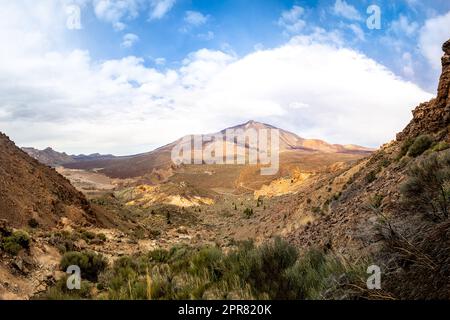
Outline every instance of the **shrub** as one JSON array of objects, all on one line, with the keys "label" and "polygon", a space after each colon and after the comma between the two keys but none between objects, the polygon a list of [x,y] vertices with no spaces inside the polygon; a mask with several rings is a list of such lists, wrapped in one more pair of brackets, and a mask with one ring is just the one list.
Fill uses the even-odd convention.
[{"label": "shrub", "polygon": [[422,155],[426,150],[430,148],[433,143],[433,139],[428,135],[422,135],[418,137],[417,137],[414,142],[410,147],[408,153],[408,155],[412,157],[416,157]]},{"label": "shrub", "polygon": [[389,166],[391,163],[390,159],[384,158],[383,158],[380,163],[379,165],[383,168],[383,167],[385,168],[389,167]]},{"label": "shrub", "polygon": [[434,220],[442,220],[449,217],[450,203],[450,150],[439,155],[432,154],[417,164],[411,167],[408,173],[409,178],[401,187],[401,192],[403,196],[403,203],[411,208],[415,210],[419,210]]},{"label": "shrub", "polygon": [[247,208],[244,210],[244,214],[247,219],[248,219],[253,216],[254,213],[252,208]]},{"label": "shrub", "polygon": [[85,230],[80,230],[79,235],[80,233],[81,238],[88,242],[96,238],[96,234],[93,232]]},{"label": "shrub", "polygon": [[[335,287],[329,280],[348,273],[338,259],[320,250],[304,252],[301,256],[297,248],[278,238],[259,247],[250,241],[234,243],[236,247],[226,252],[216,247],[210,246],[197,248],[184,246],[176,246],[169,250],[155,250],[143,255],[136,255],[132,257],[123,257],[115,261],[113,267],[101,273],[98,278],[97,289],[102,291],[100,295],[110,299],[261,299],[312,299],[321,298],[325,290]],[[64,298],[68,297],[63,288],[48,290],[50,296]],[[78,254],[74,258],[66,256],[67,264],[83,264],[85,259]],[[89,292],[82,293],[85,298],[89,296]]]},{"label": "shrub", "polygon": [[157,249],[155,250],[154,250],[149,253],[149,257],[150,261],[153,261],[161,263],[166,263],[168,262],[170,257],[170,253],[166,250],[162,249]]},{"label": "shrub", "polygon": [[18,231],[14,232],[9,236],[3,238],[1,244],[1,248],[2,246],[3,250],[12,255],[16,255],[23,249],[29,249],[30,244],[31,240],[28,234],[22,231]]},{"label": "shrub", "polygon": [[65,271],[69,266],[74,265],[80,267],[81,271],[82,278],[86,279],[90,281],[97,281],[99,274],[106,269],[107,265],[107,261],[101,254],[97,254],[93,252],[69,252],[64,254],[61,260],[60,265],[61,270]]},{"label": "shrub", "polygon": [[377,178],[377,172],[374,170],[370,171],[366,176],[365,179],[367,183],[371,183],[375,181]]},{"label": "shrub", "polygon": [[79,235],[74,233],[72,233],[65,231],[60,231],[52,233],[51,232],[49,239],[49,243],[57,247],[59,251],[63,254],[70,251],[74,251],[75,249],[74,240],[75,242],[78,238],[79,240]]},{"label": "shrub", "polygon": [[399,160],[405,156],[408,152],[410,148],[414,142],[414,139],[412,138],[408,138],[408,139],[404,141],[400,149],[399,153],[397,157],[397,160]]},{"label": "shrub", "polygon": [[32,218],[28,220],[28,223],[29,227],[34,228],[32,229],[39,227],[39,223],[36,219]]},{"label": "shrub", "polygon": [[443,151],[448,149],[450,148],[450,144],[446,143],[448,142],[442,141],[438,143],[432,148],[432,151],[437,152]]},{"label": "shrub", "polygon": [[376,194],[370,198],[370,207],[374,209],[379,209],[381,207],[384,196],[377,194]]},{"label": "shrub", "polygon": [[37,296],[37,299],[52,300],[72,300],[91,299],[93,298],[92,293],[93,285],[91,282],[83,280],[81,282],[80,290],[69,290],[66,283],[67,281],[67,277],[64,277],[58,281],[57,281],[56,285],[50,288],[43,294]]},{"label": "shrub", "polygon": [[337,192],[339,193],[334,194],[333,199],[334,201],[338,201],[342,195],[342,192]]}]

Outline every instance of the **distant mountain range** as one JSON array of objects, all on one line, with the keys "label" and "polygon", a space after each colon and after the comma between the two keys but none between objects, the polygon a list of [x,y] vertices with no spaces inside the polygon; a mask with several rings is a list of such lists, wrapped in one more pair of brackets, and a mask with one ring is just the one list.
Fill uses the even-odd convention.
[{"label": "distant mountain range", "polygon": [[[113,178],[129,178],[140,177],[154,172],[160,170],[166,170],[174,165],[171,160],[171,153],[173,148],[184,139],[181,138],[176,141],[150,152],[141,154],[122,157],[116,157],[112,155],[106,155],[94,154],[86,156],[84,155],[75,156],[57,152],[50,148],[43,150],[38,150],[31,148],[23,148],[28,154],[45,164],[52,166],[62,166],[74,169],[85,169],[89,170],[101,168],[101,172]],[[369,154],[375,150],[355,145],[348,145],[330,144],[324,141],[315,139],[304,139],[293,133],[270,125],[254,121],[249,121],[243,124],[228,128],[216,133],[203,135],[203,137],[221,134],[225,134],[227,130],[241,130],[245,131],[251,129],[259,130],[262,129],[278,129],[280,134],[280,142],[279,146],[281,154],[288,152],[298,154],[318,153],[331,154],[349,154],[360,155]],[[216,142],[208,142],[203,144],[203,148],[210,146]]]},{"label": "distant mountain range", "polygon": [[64,152],[58,152],[49,147],[43,150],[41,150],[29,147],[25,147],[21,149],[40,162],[46,165],[54,167],[60,166],[71,163],[77,162],[97,160],[113,159],[117,157],[111,155],[102,155],[98,153],[93,154],[89,155],[69,155]]}]

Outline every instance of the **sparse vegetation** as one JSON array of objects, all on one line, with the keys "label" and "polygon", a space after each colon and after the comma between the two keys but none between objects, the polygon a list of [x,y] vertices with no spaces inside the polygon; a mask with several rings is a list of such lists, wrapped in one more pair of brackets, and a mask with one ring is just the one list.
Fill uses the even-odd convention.
[{"label": "sparse vegetation", "polygon": [[333,201],[338,201],[342,195],[342,192],[337,192],[339,193],[334,194],[333,199]]},{"label": "sparse vegetation", "polygon": [[370,198],[369,204],[372,209],[379,209],[381,206],[384,199],[384,196],[379,194],[376,194]]},{"label": "sparse vegetation", "polygon": [[450,273],[448,266],[450,247],[450,242],[448,236],[450,230],[449,217],[450,183],[450,151],[445,151],[441,153],[432,153],[410,167],[408,178],[401,188],[403,208],[409,215],[418,218],[404,230],[405,224],[400,228],[388,220],[384,222],[384,228],[381,233],[385,237],[384,254],[389,262],[387,270],[396,270],[386,277],[386,289],[400,299],[450,299],[449,291],[444,289],[448,284]]},{"label": "sparse vegetation", "polygon": [[37,228],[39,227],[39,223],[36,219],[32,218],[28,220],[28,226],[33,229]]},{"label": "sparse vegetation", "polygon": [[30,244],[31,240],[30,236],[25,232],[20,230],[14,232],[10,235],[2,238],[0,244],[2,249],[6,252],[12,255],[16,255],[23,249],[29,249]]},{"label": "sparse vegetation", "polygon": [[391,163],[391,160],[387,158],[383,158],[380,162],[380,166],[383,168],[387,168]]},{"label": "sparse vegetation", "polygon": [[377,171],[375,170],[370,171],[367,175],[366,174],[365,180],[367,183],[371,183],[375,181],[377,178]]},{"label": "sparse vegetation", "polygon": [[69,290],[66,285],[67,277],[63,277],[62,279],[57,282],[54,286],[48,289],[45,293],[40,296],[36,297],[37,299],[54,300],[75,300],[90,299],[94,298],[92,292],[94,286],[91,282],[84,280],[81,281],[81,286],[80,290]]},{"label": "sparse vegetation", "polygon": [[247,219],[251,218],[254,214],[254,212],[252,208],[246,208],[244,211],[244,215]]},{"label": "sparse vegetation", "polygon": [[397,157],[397,160],[399,160],[406,156],[410,148],[414,142],[415,140],[412,138],[407,138],[402,144],[399,153]]},{"label": "sparse vegetation", "polygon": [[421,135],[415,139],[413,144],[409,147],[408,154],[409,156],[413,157],[417,157],[421,155],[432,146],[433,142],[433,138],[428,135]]},{"label": "sparse vegetation", "polygon": [[411,167],[409,171],[409,179],[402,185],[401,190],[403,197],[403,203],[409,208],[414,208],[433,220],[441,220],[449,218],[450,202],[450,152],[447,151],[439,155],[434,153]]},{"label": "sparse vegetation", "polygon": [[[293,246],[280,239],[276,239],[258,248],[251,242],[242,242],[233,250],[226,254],[220,248],[207,246],[198,248],[176,246],[169,250],[157,249],[146,254],[130,257],[123,257],[117,260],[114,265],[99,276],[97,286],[99,297],[110,299],[320,299],[338,286],[338,278],[344,276],[356,282],[360,281],[357,269],[350,269],[335,256],[316,249],[301,253]],[[49,290],[44,296],[62,299],[73,298],[60,283]],[[89,297],[92,284],[86,282],[83,292],[79,293],[79,297]],[[75,259],[65,259],[78,264],[80,259],[78,255]]]},{"label": "sparse vegetation", "polygon": [[78,266],[81,270],[81,274],[82,278],[93,282],[97,281],[99,274],[106,269],[107,265],[108,265],[106,259],[100,254],[95,253],[93,252],[88,251],[84,252],[69,252],[64,254],[62,258],[60,263],[60,267],[62,271],[66,271],[69,266],[74,265]]},{"label": "sparse vegetation", "polygon": [[443,151],[449,149],[450,149],[450,144],[444,141],[441,141],[435,145],[432,149],[433,152],[438,152]]}]

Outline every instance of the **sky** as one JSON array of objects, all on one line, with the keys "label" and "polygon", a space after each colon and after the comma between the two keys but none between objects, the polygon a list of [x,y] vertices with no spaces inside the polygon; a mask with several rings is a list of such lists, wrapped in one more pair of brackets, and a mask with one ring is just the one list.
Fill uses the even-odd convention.
[{"label": "sky", "polygon": [[19,145],[41,148],[50,147],[73,154],[106,153],[125,155],[149,151],[187,134],[210,133],[251,120],[265,122],[296,133],[302,137],[323,139],[330,143],[353,144],[375,147],[394,139],[411,118],[411,109],[435,95],[440,70],[441,44],[450,37],[450,2],[446,0],[303,0],[15,0],[0,0],[0,129]]}]

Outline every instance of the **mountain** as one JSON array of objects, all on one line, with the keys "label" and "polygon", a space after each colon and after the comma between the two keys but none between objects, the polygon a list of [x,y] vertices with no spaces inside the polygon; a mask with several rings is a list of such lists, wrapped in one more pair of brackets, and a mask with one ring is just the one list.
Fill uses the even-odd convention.
[{"label": "mountain", "polygon": [[[176,166],[172,163],[171,156],[172,149],[186,138],[190,137],[189,135],[153,151],[142,154],[110,159],[97,159],[90,161],[76,161],[65,164],[65,167],[75,169],[90,169],[103,168],[99,171],[112,178],[132,178],[141,177],[146,175],[159,176],[163,177],[167,175],[167,171],[174,170]],[[367,148],[351,145],[346,145],[329,144],[320,140],[305,139],[300,137],[295,134],[275,127],[270,125],[254,121],[249,121],[240,125],[228,128],[216,133],[202,135],[203,138],[226,134],[226,130],[242,130],[244,131],[253,129],[257,130],[264,129],[278,129],[280,134],[280,141],[281,161],[286,158],[283,154],[289,154],[290,160],[297,155],[303,156],[317,154],[327,154],[327,157],[332,154],[347,154],[359,157],[367,155],[375,150]],[[214,142],[205,142],[202,146],[204,150],[207,147],[213,148]],[[234,146],[230,146],[233,148],[238,144],[234,141]],[[248,144],[243,147],[249,149]]]},{"label": "mountain", "polygon": [[77,224],[89,224],[96,221],[92,209],[83,194],[76,190],[69,181],[52,169],[38,162],[16,146],[6,135],[0,133],[0,219],[6,219],[11,226],[18,227],[27,226],[30,220],[34,219],[43,227],[53,227],[60,223],[62,218],[67,218]]},{"label": "mountain", "polygon": [[271,125],[250,120],[246,123],[222,130],[220,133],[225,134],[227,130],[231,129],[232,130],[267,130],[274,129],[279,130],[280,136],[280,142],[279,147],[281,152],[295,150],[312,151],[330,153],[370,153],[374,151],[373,149],[355,145],[348,145],[330,144],[324,141],[316,139],[304,139],[293,133],[276,127]]},{"label": "mountain", "polygon": [[29,148],[25,147],[21,149],[29,155],[37,160],[41,163],[46,165],[55,167],[64,164],[74,162],[73,157],[65,153],[61,153],[56,151],[51,148],[47,148],[43,150],[39,150],[34,148]]},{"label": "mountain", "polygon": [[116,157],[112,155],[102,155],[98,153],[93,154],[89,155],[69,155],[64,152],[58,152],[49,147],[43,150],[27,147],[22,148],[22,150],[35,159],[44,164],[50,166],[55,167],[75,162],[84,161],[112,159]]}]

